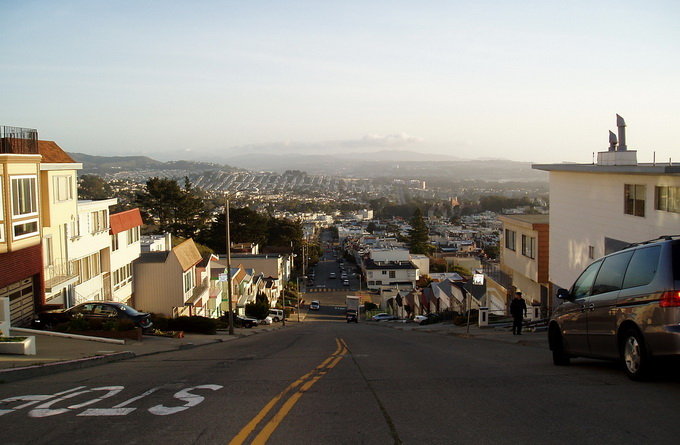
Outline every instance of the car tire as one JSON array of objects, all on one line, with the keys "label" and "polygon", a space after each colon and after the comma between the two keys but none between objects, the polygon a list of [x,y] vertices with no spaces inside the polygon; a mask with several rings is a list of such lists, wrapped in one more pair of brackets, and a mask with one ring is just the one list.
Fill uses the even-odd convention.
[{"label": "car tire", "polygon": [[556,326],[552,326],[550,330],[550,334],[549,342],[552,353],[553,364],[557,366],[566,366],[570,365],[570,361],[571,357],[565,353],[564,346],[564,342],[561,334]]},{"label": "car tire", "polygon": [[278,322],[281,320],[277,317],[275,317],[274,319],[273,317],[273,322]]},{"label": "car tire", "polygon": [[630,379],[638,381],[645,380],[650,376],[652,368],[652,361],[642,336],[637,329],[632,328],[625,331],[621,337],[620,350],[621,360],[624,370]]}]

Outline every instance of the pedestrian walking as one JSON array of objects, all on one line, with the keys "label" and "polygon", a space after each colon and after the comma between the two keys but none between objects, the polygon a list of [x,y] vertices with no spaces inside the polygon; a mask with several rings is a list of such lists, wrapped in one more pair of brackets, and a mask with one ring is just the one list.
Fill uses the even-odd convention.
[{"label": "pedestrian walking", "polygon": [[515,297],[512,301],[510,305],[510,312],[513,318],[513,335],[521,335],[522,325],[523,319],[527,314],[527,307],[525,302],[520,291],[515,292]]}]

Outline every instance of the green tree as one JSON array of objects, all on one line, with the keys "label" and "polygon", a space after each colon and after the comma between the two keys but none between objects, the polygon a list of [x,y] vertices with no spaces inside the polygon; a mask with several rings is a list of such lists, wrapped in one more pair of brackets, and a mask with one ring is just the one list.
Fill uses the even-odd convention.
[{"label": "green tree", "polygon": [[154,223],[158,224],[160,231],[167,231],[184,238],[195,237],[206,226],[207,213],[202,199],[193,188],[189,181],[186,177],[184,190],[180,187],[176,180],[172,179],[153,177],[147,181],[144,189],[137,193],[136,200],[142,211],[148,215]]},{"label": "green tree", "polygon": [[96,175],[87,174],[79,177],[78,186],[78,199],[94,200],[98,200],[112,198],[114,193],[109,184],[102,178]]},{"label": "green tree", "polygon": [[366,229],[369,233],[373,234],[376,229],[376,225],[373,221],[369,222],[366,228]]},{"label": "green tree", "polygon": [[429,231],[422,216],[422,211],[417,207],[410,222],[411,228],[408,232],[408,244],[410,252],[416,254],[426,254],[430,251],[429,238]]}]

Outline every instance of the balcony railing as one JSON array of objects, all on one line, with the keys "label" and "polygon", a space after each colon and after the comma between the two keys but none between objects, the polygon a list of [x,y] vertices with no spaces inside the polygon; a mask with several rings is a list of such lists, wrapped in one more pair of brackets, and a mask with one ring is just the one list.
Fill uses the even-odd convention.
[{"label": "balcony railing", "polygon": [[54,288],[61,284],[77,277],[77,274],[73,262],[74,261],[62,259],[55,259],[51,265],[45,267],[44,273],[45,275],[45,287],[47,292],[51,292],[53,288]]},{"label": "balcony railing", "polygon": [[37,130],[25,128],[6,126],[0,126],[0,153],[17,154],[39,154],[38,147],[38,135]]},{"label": "balcony railing", "polygon": [[484,274],[493,279],[497,283],[504,287],[504,288],[509,289],[512,285],[512,277],[508,274],[500,270],[500,263],[495,263],[484,261],[483,260],[482,265]]}]

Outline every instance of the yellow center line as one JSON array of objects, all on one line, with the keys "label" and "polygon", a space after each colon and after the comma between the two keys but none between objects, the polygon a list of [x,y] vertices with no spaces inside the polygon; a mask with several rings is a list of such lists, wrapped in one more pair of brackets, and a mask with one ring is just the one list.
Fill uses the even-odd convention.
[{"label": "yellow center line", "polygon": [[[270,400],[247,425],[243,427],[239,433],[229,442],[229,445],[240,445],[244,443],[257,426],[287,393],[296,388],[302,384],[301,388],[289,398],[254,440],[253,443],[265,443],[269,437],[274,431],[303,394],[305,392],[324,375],[328,372],[323,369],[332,369],[343,358],[343,354],[347,351],[345,342],[336,338],[337,347],[333,354],[324,360],[321,364],[292,383],[280,393]],[[313,374],[317,375],[309,380]]]}]

